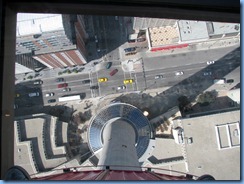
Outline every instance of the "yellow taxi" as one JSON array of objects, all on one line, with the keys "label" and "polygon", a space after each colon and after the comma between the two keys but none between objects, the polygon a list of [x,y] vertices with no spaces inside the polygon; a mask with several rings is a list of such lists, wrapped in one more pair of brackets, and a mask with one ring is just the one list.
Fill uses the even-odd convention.
[{"label": "yellow taxi", "polygon": [[125,79],[124,81],[124,85],[125,84],[133,83],[133,79]]},{"label": "yellow taxi", "polygon": [[105,82],[109,79],[105,78],[100,78],[99,77],[98,82]]}]

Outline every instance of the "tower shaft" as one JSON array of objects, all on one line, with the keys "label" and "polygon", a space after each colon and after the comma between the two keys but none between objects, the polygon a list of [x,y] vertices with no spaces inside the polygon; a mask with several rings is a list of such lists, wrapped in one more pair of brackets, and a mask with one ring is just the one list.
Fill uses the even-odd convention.
[{"label": "tower shaft", "polygon": [[136,136],[134,128],[129,123],[125,121],[120,119],[110,123],[105,126],[103,133],[104,145],[102,149],[98,165],[103,165],[103,170],[107,166],[108,166],[113,170],[131,170],[135,171],[137,170],[141,170],[139,165],[138,158],[135,146],[135,142]]}]

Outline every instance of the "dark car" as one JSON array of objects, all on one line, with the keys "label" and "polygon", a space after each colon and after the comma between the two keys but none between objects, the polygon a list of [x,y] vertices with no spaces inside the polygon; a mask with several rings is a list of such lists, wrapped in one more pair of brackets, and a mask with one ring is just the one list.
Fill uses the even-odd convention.
[{"label": "dark car", "polygon": [[62,83],[64,84],[58,84],[58,88],[63,88],[68,86],[68,84],[66,83]]},{"label": "dark car", "polygon": [[48,100],[48,103],[52,103],[56,102],[56,99],[52,99]]},{"label": "dark car", "polygon": [[64,80],[64,78],[58,78],[54,81],[59,82],[63,82]]},{"label": "dark car", "polygon": [[124,49],[125,52],[134,52],[136,49],[136,47],[132,47]]},{"label": "dark car", "polygon": [[112,66],[112,62],[108,62],[106,65],[106,69],[108,69]]},{"label": "dark car", "polygon": [[233,79],[229,79],[225,82],[228,83],[233,83],[235,81]]},{"label": "dark car", "polygon": [[100,87],[97,85],[93,86],[91,86],[90,89],[98,89]]},{"label": "dark car", "polygon": [[118,71],[118,69],[115,69],[110,72],[110,76],[111,76],[115,75]]},{"label": "dark car", "polygon": [[90,79],[85,79],[87,80],[83,80],[82,83],[82,84],[86,84],[90,83]]}]

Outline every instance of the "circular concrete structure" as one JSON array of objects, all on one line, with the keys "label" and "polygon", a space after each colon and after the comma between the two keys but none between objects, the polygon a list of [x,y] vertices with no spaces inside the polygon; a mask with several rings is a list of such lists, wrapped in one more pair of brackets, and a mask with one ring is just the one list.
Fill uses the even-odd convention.
[{"label": "circular concrete structure", "polygon": [[110,124],[115,123],[113,122],[127,123],[131,126],[130,130],[134,129],[132,138],[135,145],[137,155],[138,159],[144,154],[147,149],[149,142],[152,137],[152,132],[150,124],[148,120],[139,109],[129,104],[121,103],[115,103],[101,109],[95,116],[91,119],[90,124],[88,131],[88,138],[89,146],[92,152],[95,153],[104,147],[104,141],[108,138],[103,134],[107,131],[105,127]]}]

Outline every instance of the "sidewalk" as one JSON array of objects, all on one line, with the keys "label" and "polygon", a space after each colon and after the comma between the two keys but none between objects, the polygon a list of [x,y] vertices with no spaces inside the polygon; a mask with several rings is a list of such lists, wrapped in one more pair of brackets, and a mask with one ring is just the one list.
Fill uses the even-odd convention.
[{"label": "sidewalk", "polygon": [[[38,80],[43,79],[50,78],[63,77],[67,76],[85,74],[89,74],[92,70],[94,66],[94,62],[101,62],[101,59],[97,59],[99,60],[94,60],[88,63],[84,66],[77,66],[73,67],[61,68],[50,69],[48,68],[43,70],[39,72],[31,72],[26,75],[27,74],[16,74],[15,76],[16,80],[15,83],[18,83],[26,81]],[[78,70],[82,69],[83,67],[83,70],[76,73],[72,71],[75,69]],[[64,71],[68,71],[68,70],[72,73],[63,73]],[[33,77],[32,79],[28,79],[28,76],[32,76]],[[61,73],[63,74],[60,74]]]}]

